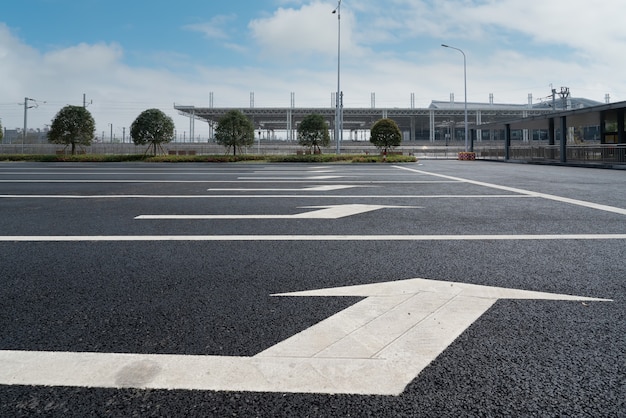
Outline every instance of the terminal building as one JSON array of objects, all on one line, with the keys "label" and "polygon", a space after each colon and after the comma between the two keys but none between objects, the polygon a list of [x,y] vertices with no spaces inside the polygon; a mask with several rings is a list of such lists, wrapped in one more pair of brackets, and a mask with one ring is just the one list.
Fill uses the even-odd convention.
[{"label": "terminal building", "polygon": [[[492,95],[487,103],[468,103],[455,101],[452,94],[449,101],[432,101],[428,108],[343,108],[342,149],[353,142],[369,141],[369,131],[375,122],[382,118],[391,118],[398,124],[403,134],[403,142],[399,149],[423,157],[443,154],[447,158],[470,144],[469,151],[475,151],[475,158],[520,161],[528,161],[607,166],[626,168],[626,102],[610,103],[607,95],[604,103],[582,98],[571,98],[568,93],[557,98],[553,89],[552,100],[534,104],[530,94],[526,104],[508,104],[494,103]],[[323,108],[290,107],[278,108],[251,107],[238,109],[253,121],[259,139],[296,141],[298,124],[305,116],[316,113],[325,117],[333,135],[337,111],[334,106]],[[209,127],[209,142],[220,118],[233,108],[200,107],[175,105],[175,109],[190,118],[190,131],[193,135],[195,120],[205,121]],[[465,141],[465,115],[467,111],[468,141]]]},{"label": "terminal building", "polygon": [[[465,109],[467,104],[467,117],[473,140],[478,142],[502,139],[496,132],[481,130],[481,125],[543,115],[559,110],[576,109],[603,104],[588,99],[574,98],[560,99],[534,104],[530,94],[526,104],[510,104],[494,103],[492,94],[487,103],[456,101],[451,93],[449,101],[432,101],[428,108],[376,108],[373,100],[371,108],[343,108],[342,141],[356,141],[369,140],[369,131],[375,122],[382,118],[391,118],[398,124],[403,134],[403,142],[425,141],[439,144],[464,140]],[[297,126],[303,118],[311,114],[319,114],[325,117],[331,130],[331,140],[334,132],[336,110],[333,103],[328,107],[297,107],[293,105],[289,107],[254,107],[251,99],[251,106],[243,108],[236,108],[253,121],[257,134],[264,139],[295,141],[297,137]],[[214,128],[220,118],[234,108],[208,107],[200,107],[185,105],[173,105],[178,112],[190,118],[190,137],[194,139],[195,121],[207,122],[209,131],[209,142],[213,136]]]}]

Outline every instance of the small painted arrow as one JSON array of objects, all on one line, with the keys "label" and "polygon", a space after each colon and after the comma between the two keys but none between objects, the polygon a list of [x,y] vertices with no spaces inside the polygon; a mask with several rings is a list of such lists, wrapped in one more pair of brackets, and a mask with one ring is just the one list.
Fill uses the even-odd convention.
[{"label": "small painted arrow", "polygon": [[239,219],[337,219],[386,208],[420,208],[415,206],[368,205],[364,204],[346,204],[342,205],[316,206],[306,206],[301,208],[321,208],[313,211],[296,214],[284,215],[273,214],[265,215],[256,214],[252,215],[222,214],[212,215],[140,215],[134,218],[138,220],[184,220]]},{"label": "small painted arrow", "polygon": [[359,187],[366,187],[368,186],[345,185],[319,185],[317,186],[313,186],[301,188],[210,188],[206,190],[211,191],[329,191],[342,190],[350,188]]},{"label": "small painted arrow", "polygon": [[399,395],[409,383],[463,332],[499,299],[538,299],[572,301],[610,301],[603,299],[421,279],[412,279],[390,282],[278,294],[274,296],[360,296],[365,298],[356,304],[281,342],[252,357],[202,356],[99,353],[0,351],[0,385],[42,385],[57,386],[235,391],[327,393]]},{"label": "small painted arrow", "polygon": [[292,177],[238,177],[238,180],[275,180],[279,181],[290,180],[297,180],[301,181],[312,180],[324,180],[337,179],[345,176],[325,175],[318,175],[316,176]]}]

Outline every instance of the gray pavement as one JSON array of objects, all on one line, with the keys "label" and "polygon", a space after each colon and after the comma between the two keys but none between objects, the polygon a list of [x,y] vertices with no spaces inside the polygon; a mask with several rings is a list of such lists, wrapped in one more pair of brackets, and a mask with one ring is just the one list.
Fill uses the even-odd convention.
[{"label": "gray pavement", "polygon": [[[295,390],[177,389],[149,388],[153,375],[118,382],[121,387],[103,387],[97,383],[69,385],[3,382],[0,388],[0,416],[568,416],[626,416],[626,287],[626,173],[619,171],[494,163],[429,160],[410,165],[186,164],[60,164],[0,163],[0,275],[2,279],[0,320],[0,377],[16,364],[14,353],[78,353],[181,356],[181,361],[191,358],[249,359],[365,302],[364,295],[296,297],[273,294],[401,281],[413,278],[608,299],[612,302],[498,298],[395,395],[351,393],[303,387]],[[410,359],[430,342],[417,335],[401,352]],[[310,213],[330,207],[345,214],[334,219]],[[202,219],[140,219],[144,216],[206,216]],[[217,381],[227,381],[238,373],[234,370]]]}]

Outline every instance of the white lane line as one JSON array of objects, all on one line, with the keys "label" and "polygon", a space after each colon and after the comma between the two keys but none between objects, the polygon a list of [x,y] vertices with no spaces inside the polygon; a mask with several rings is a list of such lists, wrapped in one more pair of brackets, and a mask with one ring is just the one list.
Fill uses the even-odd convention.
[{"label": "white lane line", "polygon": [[0,195],[0,198],[29,198],[76,199],[121,199],[125,198],[136,199],[201,199],[222,198],[226,199],[277,198],[283,198],[287,199],[296,198],[321,198],[344,199],[386,199],[390,198],[397,199],[436,199],[441,198],[446,199],[467,198],[471,199],[488,198],[532,198],[533,196],[513,194],[515,195],[408,195],[298,195],[290,194],[230,195],[125,195],[35,195],[7,194],[5,195]]},{"label": "white lane line", "polygon": [[83,235],[79,236],[61,235],[28,235],[0,236],[0,242],[106,242],[139,241],[498,241],[521,240],[626,240],[626,234],[540,234],[534,235],[529,235]]},{"label": "white lane line", "polygon": [[[60,173],[61,174],[102,175],[163,175],[164,171],[145,171],[141,168],[135,169],[127,167],[122,172],[115,169],[103,169],[99,171],[82,171],[83,169],[78,167],[72,168],[60,168],[56,166],[52,168],[25,168],[21,170],[38,170],[36,171],[17,171],[21,169],[13,167],[10,171],[0,167],[0,173],[4,175],[48,175]],[[214,171],[209,170],[205,171],[191,168],[175,168],[168,165],[167,170],[168,173],[187,175],[247,175],[250,173],[242,170],[236,170],[230,171],[226,170]]]},{"label": "white lane line", "polygon": [[367,298],[252,357],[54,352],[5,350],[0,352],[0,385],[46,385],[53,386],[200,390],[383,395],[400,395],[411,381],[499,299],[524,299],[610,302],[604,299],[439,281],[416,278],[389,282],[278,294],[285,297],[360,296]]},{"label": "white lane line", "polygon": [[343,205],[309,206],[302,208],[321,208],[317,210],[295,214],[282,215],[280,214],[253,214],[249,215],[227,214],[180,215],[140,215],[133,218],[139,220],[218,220],[231,219],[337,219],[387,208],[420,208],[422,207],[408,206],[374,205],[355,204],[347,204]]},{"label": "white lane line", "polygon": [[[267,180],[258,180],[258,177],[254,177],[255,180],[247,180],[243,181],[237,180],[144,180],[140,179],[132,180],[100,179],[94,179],[90,180],[84,179],[40,179],[36,180],[30,179],[0,179],[0,183],[32,183],[36,184],[41,183],[120,183],[145,183],[149,184],[154,183],[205,183],[209,184],[222,183],[230,184],[237,183],[246,183],[250,184],[259,183],[267,184]],[[428,181],[419,180],[403,181],[395,181],[375,180],[371,181],[355,180],[342,180],[354,184],[435,184],[460,183],[460,181],[438,181],[434,180]],[[283,176],[282,180],[272,180],[272,183],[280,184],[285,183],[291,184],[295,183],[299,184],[304,183],[318,183],[319,180],[307,178],[303,178],[299,179],[295,178],[287,180]]]},{"label": "white lane line", "polygon": [[85,179],[42,179],[36,180],[17,179],[13,180],[0,180],[0,183],[121,183],[119,184],[128,183],[155,183],[159,184],[164,183],[215,183],[217,182],[222,183],[231,183],[228,181],[202,180],[148,180],[144,179],[128,180],[104,179],[93,179],[89,180]]},{"label": "white lane line", "polygon": [[394,166],[397,168],[417,173],[453,180],[490,188],[536,197],[584,207],[625,215],[626,215],[626,209],[575,199],[537,192],[511,187],[461,178],[440,174],[432,173],[401,166]]}]

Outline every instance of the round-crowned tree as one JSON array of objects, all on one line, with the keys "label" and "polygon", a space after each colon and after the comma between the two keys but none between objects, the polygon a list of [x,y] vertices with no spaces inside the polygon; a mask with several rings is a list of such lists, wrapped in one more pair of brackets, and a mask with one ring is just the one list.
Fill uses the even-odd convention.
[{"label": "round-crowned tree", "polygon": [[227,148],[228,152],[232,146],[233,151],[233,155],[237,155],[237,150],[250,146],[254,143],[254,125],[241,111],[235,110],[231,110],[219,119],[215,132],[215,138],[217,143]]},{"label": "round-crowned tree", "polygon": [[385,118],[377,121],[370,130],[370,142],[383,151],[386,152],[390,149],[400,145],[402,140],[402,134],[396,122],[389,118]]},{"label": "round-crowned tree", "polygon": [[314,152],[321,153],[320,146],[328,146],[330,143],[329,127],[323,116],[318,114],[310,114],[302,120],[297,129],[298,137],[298,141],[300,145],[305,146],[309,148],[313,148]]},{"label": "round-crowned tree", "polygon": [[159,109],[149,109],[142,112],[134,121],[131,126],[130,133],[132,139],[135,145],[149,145],[146,151],[146,155],[151,149],[154,155],[164,152],[161,144],[171,142],[174,137],[174,124],[172,119]]},{"label": "round-crowned tree", "polygon": [[76,145],[87,146],[91,145],[95,132],[95,122],[89,111],[85,107],[68,105],[61,109],[52,121],[50,128],[47,135],[49,143],[63,144],[67,146],[71,146],[71,155],[75,154],[76,149]]}]

